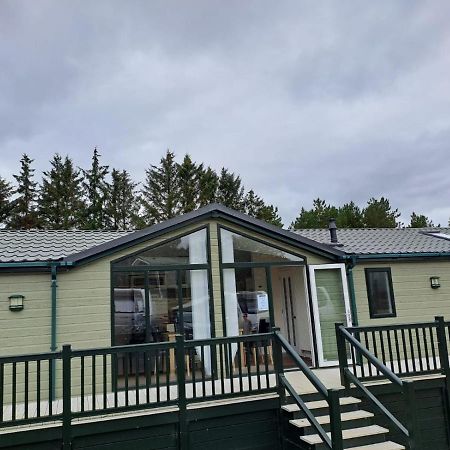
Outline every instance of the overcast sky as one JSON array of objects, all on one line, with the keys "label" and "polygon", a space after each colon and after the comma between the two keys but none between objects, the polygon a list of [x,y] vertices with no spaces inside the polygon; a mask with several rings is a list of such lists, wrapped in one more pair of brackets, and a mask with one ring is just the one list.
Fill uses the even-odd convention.
[{"label": "overcast sky", "polygon": [[302,207],[310,208],[316,196],[338,205],[351,200],[363,206],[370,197],[386,196],[402,213],[406,224],[413,209],[446,226],[450,212],[450,2],[405,0],[349,1],[211,1],[178,0],[150,1],[88,1],[0,0],[0,175],[11,179],[23,151],[34,157],[37,170],[45,170],[54,152],[71,155],[78,166],[87,167],[94,146],[98,146],[106,165],[128,169],[139,182],[144,178],[144,168],[159,161],[168,147],[180,158],[186,153],[218,170],[222,165],[240,174],[246,187],[255,189],[265,200],[277,205],[287,225]]}]

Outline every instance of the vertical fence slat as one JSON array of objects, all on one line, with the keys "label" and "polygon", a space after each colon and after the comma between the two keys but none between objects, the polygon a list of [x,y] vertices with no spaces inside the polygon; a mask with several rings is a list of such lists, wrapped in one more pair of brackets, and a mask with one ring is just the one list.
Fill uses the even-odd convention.
[{"label": "vertical fence slat", "polygon": [[53,388],[53,369],[54,365],[53,364],[53,360],[49,359],[48,360],[48,407],[49,405],[48,411],[48,415],[51,416],[53,415],[53,400],[52,396]]},{"label": "vertical fence slat", "polygon": [[221,393],[222,395],[225,391],[225,382],[224,363],[224,351],[223,344],[219,344],[219,350],[220,356],[219,354],[220,360],[220,379],[221,389]]},{"label": "vertical fence slat", "polygon": [[38,418],[41,417],[41,362],[39,359],[36,364],[36,371],[37,369],[36,380],[37,388],[36,397],[37,405],[36,414]]},{"label": "vertical fence slat", "polygon": [[105,353],[103,356],[103,409],[107,410],[107,356]]},{"label": "vertical fence slat", "polygon": [[165,353],[165,361],[166,381],[166,398],[168,402],[170,399],[170,350],[166,348]]},{"label": "vertical fence slat", "polygon": [[24,418],[28,420],[29,410],[29,362],[25,360],[25,364],[24,371],[25,369],[24,380],[24,386],[25,390],[24,395]]},{"label": "vertical fence slat", "polygon": [[3,415],[4,397],[4,364],[0,362],[0,423],[3,422]]},{"label": "vertical fence slat", "polygon": [[84,412],[85,410],[85,357],[81,355],[80,362],[80,383],[81,407],[81,411]]},{"label": "vertical fence slat", "polygon": [[94,353],[91,358],[91,390],[92,406],[92,410],[95,411],[96,409],[96,358]]}]

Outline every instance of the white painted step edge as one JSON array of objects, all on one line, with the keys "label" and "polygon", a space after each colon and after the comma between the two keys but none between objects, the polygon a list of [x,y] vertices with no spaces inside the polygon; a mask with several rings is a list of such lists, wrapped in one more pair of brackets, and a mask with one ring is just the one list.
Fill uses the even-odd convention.
[{"label": "white painted step edge", "polygon": [[[351,439],[379,434],[388,433],[389,431],[388,429],[381,427],[377,425],[371,425],[371,426],[349,429],[342,432],[344,440]],[[322,442],[322,440],[318,434],[314,434],[300,437],[300,439],[310,445],[318,444]],[[330,432],[326,434],[330,437]]]},{"label": "white painted step edge", "polygon": [[352,447],[351,450],[405,450],[404,446],[391,441],[386,441],[381,443],[365,445],[365,446]]},{"label": "white painted step edge", "polygon": [[[341,414],[341,421],[348,421],[362,419],[370,418],[375,417],[373,413],[363,410],[359,410],[355,411],[346,412]],[[295,419],[288,421],[293,425],[300,428],[311,426],[310,422],[306,419]],[[318,423],[322,425],[330,423],[330,419],[329,415],[320,416],[316,417]]]},{"label": "white painted step edge", "polygon": [[[308,402],[307,401],[306,405],[309,410],[324,408],[328,407],[328,403],[324,400]],[[357,404],[361,403],[361,400],[353,397],[344,397],[340,399],[340,405],[346,405]],[[283,405],[282,408],[284,411],[291,412],[295,412],[299,411],[299,406],[296,404],[289,404],[287,405]]]}]

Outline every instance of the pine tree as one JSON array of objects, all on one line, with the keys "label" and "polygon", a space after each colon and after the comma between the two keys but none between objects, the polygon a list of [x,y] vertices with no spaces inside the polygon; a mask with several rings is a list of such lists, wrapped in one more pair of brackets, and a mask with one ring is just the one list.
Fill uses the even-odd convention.
[{"label": "pine tree", "polygon": [[434,227],[433,223],[427,216],[423,215],[419,215],[412,211],[410,223],[409,227],[412,228],[417,228]]},{"label": "pine tree", "polygon": [[218,202],[228,207],[238,211],[244,211],[244,188],[241,181],[240,177],[235,175],[234,173],[228,171],[228,169],[222,168],[221,173],[219,180],[217,198]]},{"label": "pine tree", "polygon": [[310,210],[306,210],[302,207],[299,215],[291,225],[291,228],[296,229],[320,228],[324,228],[328,226],[330,218],[336,218],[338,214],[338,210],[335,206],[327,205],[325,200],[318,198],[313,201],[313,208]]},{"label": "pine tree", "polygon": [[40,225],[36,208],[37,190],[37,183],[33,179],[35,170],[31,166],[34,160],[33,160],[26,154],[23,155],[20,161],[21,165],[21,169],[19,175],[13,175],[17,183],[17,187],[14,193],[19,195],[14,201],[7,227],[14,229],[29,229],[36,228]]},{"label": "pine tree", "polygon": [[364,222],[364,226],[368,228],[395,228],[397,225],[397,220],[400,216],[398,209],[392,210],[389,200],[386,198],[382,197],[378,200],[372,197],[368,202],[368,206],[363,210]]},{"label": "pine tree", "polygon": [[87,202],[87,206],[84,213],[83,227],[87,229],[103,229],[109,226],[107,215],[105,213],[108,191],[108,184],[106,180],[106,176],[108,173],[108,166],[104,166],[100,165],[100,154],[96,147],[94,149],[91,168],[88,170],[82,170],[84,175],[83,186]]},{"label": "pine tree", "polygon": [[53,229],[70,229],[79,227],[81,225],[82,213],[84,209],[84,204],[82,198],[82,191],[80,171],[75,168],[71,159],[67,156],[63,159],[60,154],[55,154],[51,162],[52,169],[43,173],[43,179],[38,202],[39,215],[42,222],[42,227]]},{"label": "pine tree", "polygon": [[13,204],[10,199],[13,192],[13,189],[10,183],[1,177],[0,178],[0,227],[6,224],[8,220]]},{"label": "pine tree", "polygon": [[219,178],[217,174],[214,170],[209,167],[205,168],[207,169],[202,169],[200,174],[199,181],[199,206],[204,206],[213,203],[217,201],[217,194],[219,183]]},{"label": "pine tree", "polygon": [[178,166],[175,161],[175,155],[171,151],[167,150],[166,156],[161,159],[159,166],[153,165],[146,171],[146,179],[141,192],[141,201],[144,211],[143,217],[147,225],[160,222],[171,218],[177,215],[179,210],[179,196],[180,190],[178,178]]},{"label": "pine tree", "polygon": [[179,202],[179,212],[182,214],[195,210],[199,206],[200,186],[200,178],[203,172],[203,165],[198,165],[192,161],[191,157],[186,153],[182,163],[178,165]]},{"label": "pine tree", "polygon": [[278,208],[273,205],[269,204],[270,205],[264,205],[262,208],[261,207],[257,213],[256,218],[260,219],[277,226],[282,228],[283,227],[283,223],[281,217],[278,213]]},{"label": "pine tree", "polygon": [[243,203],[244,205],[244,212],[249,215],[256,218],[259,212],[265,205],[265,204],[261,197],[255,194],[254,190],[251,190],[246,193]]},{"label": "pine tree", "polygon": [[345,204],[339,208],[336,218],[336,223],[338,228],[362,228],[364,225],[363,214],[360,208],[352,201]]},{"label": "pine tree", "polygon": [[127,230],[135,228],[138,222],[139,205],[137,200],[136,189],[137,183],[133,182],[129,173],[125,170],[120,171],[113,168],[111,175],[111,183],[109,191],[107,206],[107,215],[109,219],[110,227],[113,229]]}]

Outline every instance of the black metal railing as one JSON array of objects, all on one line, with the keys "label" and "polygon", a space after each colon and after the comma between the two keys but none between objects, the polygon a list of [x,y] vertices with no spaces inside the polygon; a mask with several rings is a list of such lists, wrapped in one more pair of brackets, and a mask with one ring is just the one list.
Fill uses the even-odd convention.
[{"label": "black metal railing", "polygon": [[[289,343],[278,330],[274,330],[275,342],[275,362],[276,370],[279,381],[279,395],[284,402],[286,390],[303,413],[311,425],[316,431],[324,443],[329,449],[336,450],[343,450],[342,426],[340,408],[339,391],[335,389],[327,389],[320,380],[308,366]],[[312,412],[308,409],[307,405],[286,377],[284,370],[282,348],[294,363],[297,368],[301,371],[316,390],[320,397],[327,402],[329,408],[330,422],[330,435],[328,435],[325,429],[318,421]]]}]

